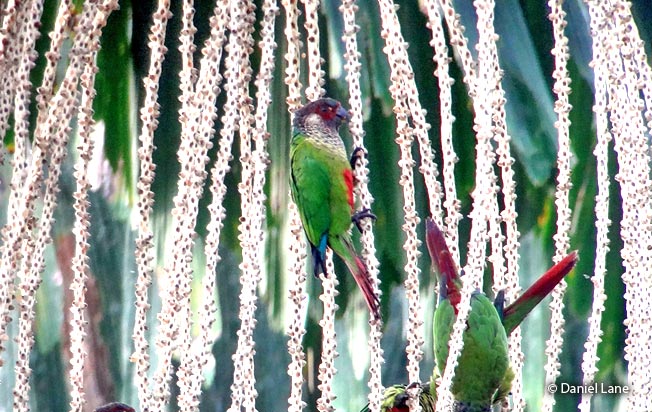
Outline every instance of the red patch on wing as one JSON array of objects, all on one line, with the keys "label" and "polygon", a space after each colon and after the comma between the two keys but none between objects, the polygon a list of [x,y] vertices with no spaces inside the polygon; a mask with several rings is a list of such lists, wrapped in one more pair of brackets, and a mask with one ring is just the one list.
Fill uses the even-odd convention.
[{"label": "red patch on wing", "polygon": [[347,199],[350,206],[353,211],[354,204],[353,197],[353,179],[354,179],[352,171],[353,170],[347,169],[343,171],[343,175],[347,189]]}]

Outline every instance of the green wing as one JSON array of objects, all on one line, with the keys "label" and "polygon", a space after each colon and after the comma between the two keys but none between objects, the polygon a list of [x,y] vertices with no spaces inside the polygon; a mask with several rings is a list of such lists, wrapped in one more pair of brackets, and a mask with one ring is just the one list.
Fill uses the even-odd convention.
[{"label": "green wing", "polygon": [[[472,307],[467,323],[467,328],[464,334],[464,346],[455,375],[453,385],[453,394],[458,401],[490,405],[494,399],[494,395],[505,379],[509,364],[507,338],[499,316],[492,302],[483,294],[477,293],[472,296]],[[448,345],[456,315],[449,301],[445,300],[438,305],[435,315],[434,328],[434,336],[435,354],[439,371],[443,374],[449,350]]]},{"label": "green wing", "polygon": [[331,218],[329,209],[331,180],[328,165],[323,162],[317,154],[317,149],[305,138],[292,145],[291,152],[291,172],[290,183],[293,200],[297,205],[304,229],[311,244],[318,245],[320,238],[329,228],[331,224]]}]

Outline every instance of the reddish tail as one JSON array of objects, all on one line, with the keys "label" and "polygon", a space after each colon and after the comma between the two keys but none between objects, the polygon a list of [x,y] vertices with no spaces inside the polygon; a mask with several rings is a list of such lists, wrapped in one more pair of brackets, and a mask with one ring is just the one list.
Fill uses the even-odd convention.
[{"label": "reddish tail", "polygon": [[577,251],[573,251],[552,267],[544,274],[532,285],[515,301],[504,310],[503,315],[503,323],[508,335],[516,328],[536,305],[547,296],[574,267],[578,259]]},{"label": "reddish tail", "polygon": [[368,307],[375,319],[380,319],[379,300],[374,291],[373,284],[366,266],[362,259],[358,256],[348,235],[339,235],[341,236],[329,237],[329,245],[332,249],[345,263],[355,280],[364,297]]},{"label": "reddish tail", "polygon": [[426,218],[426,241],[431,260],[436,267],[440,277],[441,289],[440,295],[444,298],[447,298],[456,310],[461,298],[459,284],[460,286],[460,280],[456,265],[448,248],[443,234],[432,218]]},{"label": "reddish tail", "polygon": [[379,300],[375,293],[374,294],[373,284],[367,268],[365,264],[359,256],[354,255],[356,267],[354,268],[348,266],[359,288],[362,292],[367,305],[371,313],[375,319],[380,319],[380,315]]}]

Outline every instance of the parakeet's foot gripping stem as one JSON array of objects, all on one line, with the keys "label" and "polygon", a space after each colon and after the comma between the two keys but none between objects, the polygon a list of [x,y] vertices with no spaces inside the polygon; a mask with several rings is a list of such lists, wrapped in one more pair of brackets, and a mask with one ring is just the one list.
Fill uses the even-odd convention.
[{"label": "parakeet's foot gripping stem", "polygon": [[351,221],[355,224],[358,229],[360,233],[363,233],[363,230],[361,222],[362,219],[369,218],[373,219],[375,221],[377,218],[375,214],[373,214],[369,208],[365,208],[361,210],[354,213],[351,218]]},{"label": "parakeet's foot gripping stem", "polygon": [[350,159],[350,163],[351,169],[355,169],[359,160],[361,160],[366,154],[365,150],[361,147],[355,147],[352,152]]}]

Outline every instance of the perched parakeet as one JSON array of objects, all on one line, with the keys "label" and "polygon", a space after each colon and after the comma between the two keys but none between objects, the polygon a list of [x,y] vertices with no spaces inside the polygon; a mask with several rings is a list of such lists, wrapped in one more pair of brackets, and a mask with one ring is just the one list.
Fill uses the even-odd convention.
[{"label": "perched parakeet", "polygon": [[[409,397],[406,385],[393,385],[385,389],[383,395],[383,399],[381,403],[381,412],[409,412],[409,407],[408,403]],[[430,383],[426,384],[421,384],[421,392],[419,396],[419,402],[422,412],[434,412],[435,408],[436,396],[434,383]],[[370,412],[369,405],[366,405],[360,412]]]},{"label": "perched parakeet", "polygon": [[356,218],[373,216],[366,211],[361,214],[354,214],[353,186],[354,182],[352,166],[354,160],[349,161],[344,144],[338,132],[340,125],[350,117],[348,112],[338,101],[328,98],[323,98],[310,103],[295,112],[290,152],[291,175],[290,182],[292,197],[298,208],[303,227],[311,247],[315,276],[322,271],[326,274],[326,250],[329,246],[346,264],[363,294],[370,311],[374,317],[379,318],[379,301],[373,290],[373,285],[366,266],[354,248],[349,231],[352,223]]},{"label": "perched parakeet", "polygon": [[[493,404],[504,401],[509,393],[514,375],[509,365],[507,336],[518,326],[527,315],[563,278],[574,266],[577,260],[577,253],[573,252],[549,270],[519,298],[507,308],[503,308],[504,294],[500,292],[495,302],[477,290],[471,297],[471,308],[463,338],[464,344],[455,373],[452,389],[456,412],[471,412],[490,411]],[[426,221],[426,239],[429,252],[440,277],[440,297],[435,313],[433,329],[435,356],[440,375],[444,372],[449,351],[449,341],[457,314],[461,295],[461,280],[442,233],[432,219]]]}]

